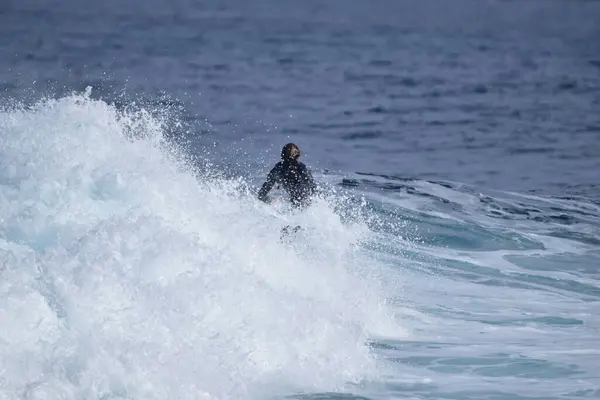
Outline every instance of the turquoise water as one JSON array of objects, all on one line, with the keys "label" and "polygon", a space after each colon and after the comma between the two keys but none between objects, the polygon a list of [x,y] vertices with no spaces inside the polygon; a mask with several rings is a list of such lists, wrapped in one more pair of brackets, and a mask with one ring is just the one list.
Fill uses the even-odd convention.
[{"label": "turquoise water", "polygon": [[[374,257],[390,267],[401,266],[393,275],[401,282],[402,290],[392,301],[406,316],[412,335],[408,341],[381,341],[376,344],[388,361],[398,364],[394,376],[410,375],[413,379],[394,385],[387,395],[420,398],[507,398],[593,398],[598,396],[598,376],[594,369],[598,356],[598,255],[598,204],[582,199],[559,199],[503,193],[481,193],[462,185],[409,181],[401,184],[422,194],[418,195],[402,194],[403,189],[394,188],[393,200],[384,195],[378,208],[386,220],[408,220],[401,229],[387,228],[372,246]],[[364,187],[380,186],[385,181],[373,182]]]}]

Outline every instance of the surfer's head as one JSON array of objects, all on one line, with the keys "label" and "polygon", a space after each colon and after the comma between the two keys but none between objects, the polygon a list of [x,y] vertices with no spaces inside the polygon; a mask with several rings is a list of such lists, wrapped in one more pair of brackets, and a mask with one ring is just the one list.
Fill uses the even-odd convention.
[{"label": "surfer's head", "polygon": [[296,161],[300,156],[300,150],[298,146],[296,144],[292,143],[287,143],[282,149],[281,153],[281,157],[283,160],[292,161]]}]

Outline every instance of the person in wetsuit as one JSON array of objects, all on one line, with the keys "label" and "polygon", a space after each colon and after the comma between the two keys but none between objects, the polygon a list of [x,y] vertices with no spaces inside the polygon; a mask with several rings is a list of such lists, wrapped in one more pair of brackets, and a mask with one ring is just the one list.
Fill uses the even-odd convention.
[{"label": "person in wetsuit", "polygon": [[299,161],[300,154],[300,150],[296,144],[292,143],[288,143],[283,148],[281,152],[282,161],[278,162],[269,173],[266,181],[259,190],[258,197],[261,201],[269,202],[268,193],[276,183],[280,184],[289,195],[292,205],[296,207],[304,207],[309,205],[311,197],[316,193],[316,185],[312,176],[306,165]]}]

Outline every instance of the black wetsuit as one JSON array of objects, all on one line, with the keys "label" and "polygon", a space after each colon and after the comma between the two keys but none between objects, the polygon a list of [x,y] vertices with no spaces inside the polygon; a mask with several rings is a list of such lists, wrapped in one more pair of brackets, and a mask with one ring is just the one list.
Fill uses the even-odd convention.
[{"label": "black wetsuit", "polygon": [[262,186],[257,197],[263,201],[267,201],[267,195],[275,183],[281,184],[288,194],[293,205],[298,207],[308,205],[311,196],[315,194],[316,190],[316,185],[309,170],[304,163],[296,161],[289,161],[285,160],[277,163],[268,175],[266,182]]}]

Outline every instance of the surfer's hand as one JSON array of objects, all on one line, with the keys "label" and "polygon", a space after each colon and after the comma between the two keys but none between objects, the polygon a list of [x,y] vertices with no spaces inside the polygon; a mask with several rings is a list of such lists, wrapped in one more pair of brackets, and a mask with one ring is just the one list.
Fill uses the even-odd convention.
[{"label": "surfer's hand", "polygon": [[259,197],[259,200],[265,203],[270,204],[271,202],[271,198],[268,196],[263,196]]}]

